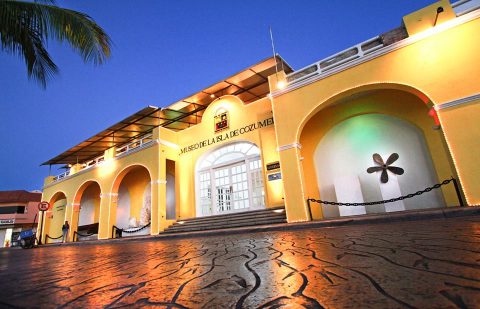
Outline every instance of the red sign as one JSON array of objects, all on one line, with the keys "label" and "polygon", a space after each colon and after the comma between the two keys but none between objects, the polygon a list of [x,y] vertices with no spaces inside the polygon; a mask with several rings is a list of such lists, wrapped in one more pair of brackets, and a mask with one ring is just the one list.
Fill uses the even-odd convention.
[{"label": "red sign", "polygon": [[228,128],[229,127],[228,120],[228,112],[224,112],[214,117],[215,127],[215,132],[217,132]]},{"label": "red sign", "polygon": [[50,208],[50,204],[48,202],[44,201],[42,203],[41,201],[38,205],[38,209],[41,211],[45,211],[49,209]]}]

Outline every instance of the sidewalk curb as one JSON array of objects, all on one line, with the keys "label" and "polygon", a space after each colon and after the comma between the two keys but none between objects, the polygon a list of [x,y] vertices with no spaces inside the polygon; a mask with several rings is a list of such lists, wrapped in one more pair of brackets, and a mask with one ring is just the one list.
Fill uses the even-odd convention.
[{"label": "sidewalk curb", "polygon": [[354,225],[371,224],[377,224],[397,222],[422,221],[423,220],[444,219],[473,216],[480,216],[480,206],[470,206],[468,207],[456,207],[436,209],[418,210],[407,211],[385,214],[374,214],[355,217],[347,217],[339,219],[331,219],[319,221],[311,221],[270,225],[255,226],[217,230],[188,232],[183,233],[151,235],[134,237],[85,241],[81,242],[60,243],[43,245],[42,247],[73,246],[78,246],[100,244],[107,244],[125,242],[138,242],[155,240],[172,239],[193,238],[213,236],[224,236],[238,234],[274,231],[284,231],[321,228],[338,227]]}]

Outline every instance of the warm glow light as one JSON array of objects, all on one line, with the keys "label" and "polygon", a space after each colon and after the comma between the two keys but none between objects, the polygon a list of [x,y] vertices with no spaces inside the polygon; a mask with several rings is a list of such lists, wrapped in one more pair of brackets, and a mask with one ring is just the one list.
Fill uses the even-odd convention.
[{"label": "warm glow light", "polygon": [[116,170],[117,164],[116,160],[114,158],[110,158],[103,161],[96,166],[98,166],[97,173],[98,177],[101,178],[105,177],[111,174]]},{"label": "warm glow light", "polygon": [[211,99],[215,98],[215,94],[210,94],[210,98],[213,98]]},{"label": "warm glow light", "polygon": [[276,213],[283,213],[284,211],[284,209],[278,209],[273,211]]},{"label": "warm glow light", "polygon": [[179,110],[188,106],[190,104],[188,103],[183,101],[179,101],[179,102],[173,104],[169,106],[169,109],[175,110]]},{"label": "warm glow light", "polygon": [[444,125],[442,125],[443,121],[440,112],[439,114],[437,109],[437,114],[442,128],[443,128],[442,132],[445,139],[446,143],[448,149],[458,176],[460,184],[461,184],[461,190],[463,191],[467,204],[467,206],[472,205],[477,205],[476,201],[471,201],[466,191],[465,184],[462,173],[461,173],[457,163],[455,154],[451,146],[452,145],[450,140],[445,131],[446,129]]},{"label": "warm glow light", "polygon": [[277,84],[277,88],[280,89],[284,89],[286,87],[286,83],[283,81],[278,81]]}]

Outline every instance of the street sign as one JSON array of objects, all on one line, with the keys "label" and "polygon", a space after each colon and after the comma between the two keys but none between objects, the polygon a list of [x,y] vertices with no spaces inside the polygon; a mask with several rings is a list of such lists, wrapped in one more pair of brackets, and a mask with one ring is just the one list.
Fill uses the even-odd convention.
[{"label": "street sign", "polygon": [[15,223],[15,219],[0,219],[0,225],[8,225],[13,224]]},{"label": "street sign", "polygon": [[41,211],[45,211],[49,209],[50,208],[50,204],[48,202],[44,201],[40,202],[38,205],[38,209]]},{"label": "street sign", "polygon": [[280,168],[280,164],[277,160],[276,162],[268,163],[266,166],[267,171],[276,170],[274,169],[278,169]]}]

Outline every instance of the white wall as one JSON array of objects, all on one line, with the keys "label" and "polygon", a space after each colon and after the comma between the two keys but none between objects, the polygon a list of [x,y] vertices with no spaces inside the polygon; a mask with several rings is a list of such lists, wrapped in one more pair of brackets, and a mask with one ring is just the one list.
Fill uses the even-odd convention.
[{"label": "white wall", "polygon": [[129,192],[127,188],[127,186],[122,183],[119,188],[118,193],[118,198],[116,214],[116,223],[115,225],[120,228],[127,228],[129,224],[130,210],[130,197]]},{"label": "white wall", "polygon": [[151,220],[151,183],[148,183],[145,188],[143,195],[143,204],[140,213],[139,224],[142,226],[148,224]]},{"label": "white wall", "polygon": [[95,223],[94,217],[95,215],[95,200],[99,200],[99,195],[95,196],[94,194],[100,194],[95,190],[88,190],[88,188],[87,188],[81,198],[80,205],[79,221],[78,225],[80,226],[87,225]]},{"label": "white wall", "polygon": [[166,219],[176,219],[176,207],[175,186],[175,176],[171,174],[167,173],[166,176],[167,183],[166,186]]},{"label": "white wall", "polygon": [[[374,164],[372,158],[373,153],[379,153],[385,161],[391,153],[396,152],[401,157],[391,165],[405,169],[405,174],[398,177],[401,191],[403,195],[421,190],[438,182],[422,132],[412,124],[390,116],[379,114],[366,114],[347,119],[334,127],[325,135],[316,148],[314,158],[320,194],[322,200],[336,201],[335,189],[333,184],[335,176],[350,176],[355,175],[359,177],[362,191],[365,201],[382,200],[377,174],[367,174],[366,169]],[[444,207],[445,203],[439,189],[405,201],[406,210],[437,207]],[[325,217],[334,217],[339,216],[338,206],[322,206]],[[385,208],[382,204],[377,206],[367,206],[367,213],[384,212]]]}]

